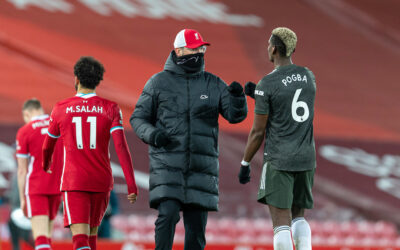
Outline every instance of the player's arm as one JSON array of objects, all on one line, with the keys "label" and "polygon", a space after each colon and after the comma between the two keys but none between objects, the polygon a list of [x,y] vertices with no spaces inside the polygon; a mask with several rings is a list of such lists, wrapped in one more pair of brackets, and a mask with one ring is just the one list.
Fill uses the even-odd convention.
[{"label": "player's arm", "polygon": [[253,125],[248,137],[248,140],[246,145],[243,159],[241,165],[240,171],[238,176],[240,184],[245,184],[250,181],[250,162],[260,147],[264,139],[265,135],[266,126],[268,119],[268,114],[257,114],[256,112],[254,119]]},{"label": "player's arm", "polygon": [[25,194],[24,196],[26,178],[29,161],[29,158],[27,157],[21,157],[17,156],[17,162],[18,166],[17,175],[18,188],[20,200],[20,206],[23,211],[25,210]]},{"label": "player's arm", "polygon": [[247,162],[250,162],[260,147],[263,141],[265,136],[266,126],[268,119],[268,115],[255,114],[254,120],[252,128],[248,137],[248,140],[245,149],[243,160]]},{"label": "player's arm", "polygon": [[55,146],[57,142],[58,137],[53,136],[55,135],[48,134],[45,138],[42,149],[42,166],[45,172],[51,173],[51,170],[50,170],[52,155],[54,151]]},{"label": "player's arm", "polygon": [[270,113],[269,106],[270,93],[269,86],[269,82],[262,80],[256,86],[256,91],[254,91],[255,103],[255,114],[254,118],[253,125],[249,134],[247,143],[245,149],[243,160],[242,159],[239,175],[239,181],[242,185],[250,181],[250,162],[260,147],[264,139],[265,135],[266,128],[268,120],[268,114]]},{"label": "player's arm", "polygon": [[131,203],[135,203],[138,193],[138,191],[134,176],[133,165],[130,152],[127,144],[124,132],[122,126],[116,126],[111,129],[111,132],[116,152],[118,157],[127,183],[128,191],[128,199]]},{"label": "player's arm", "polygon": [[54,151],[57,140],[60,136],[60,132],[58,124],[56,120],[56,116],[57,110],[58,109],[54,108],[51,114],[50,119],[50,123],[48,128],[48,132],[45,138],[42,148],[42,166],[45,172],[51,173],[51,168],[50,170],[52,155]]},{"label": "player's arm", "polygon": [[[247,143],[244,154],[243,160],[245,165],[250,162],[260,147],[264,139],[265,135],[266,128],[268,120],[268,114],[270,113],[269,106],[270,93],[269,88],[268,82],[261,80],[256,86],[254,90],[252,90],[254,94],[255,100],[255,111],[254,109],[255,114],[254,118],[253,125],[249,134]],[[246,85],[251,85],[255,83],[249,83]],[[255,92],[256,88],[259,91]]]},{"label": "player's arm", "polygon": [[24,196],[26,180],[30,156],[29,154],[28,145],[27,135],[20,131],[17,134],[17,138],[16,143],[17,147],[16,154],[18,167],[17,171],[18,193],[19,191],[20,205],[21,209],[25,212],[25,194]]}]

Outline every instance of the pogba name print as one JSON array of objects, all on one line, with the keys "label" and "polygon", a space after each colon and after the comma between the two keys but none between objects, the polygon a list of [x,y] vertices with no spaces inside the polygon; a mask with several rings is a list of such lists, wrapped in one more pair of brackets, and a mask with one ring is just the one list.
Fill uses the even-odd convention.
[{"label": "pogba name print", "polygon": [[300,74],[292,74],[287,76],[282,79],[282,82],[286,87],[288,83],[289,84],[293,82],[303,82],[307,83],[307,76],[305,75],[301,76]]}]

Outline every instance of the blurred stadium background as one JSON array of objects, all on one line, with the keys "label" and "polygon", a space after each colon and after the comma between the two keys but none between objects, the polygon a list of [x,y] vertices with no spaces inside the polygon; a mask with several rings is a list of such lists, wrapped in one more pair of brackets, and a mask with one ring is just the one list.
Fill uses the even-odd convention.
[{"label": "blurred stadium background", "polygon": [[[23,123],[21,112],[22,103],[28,98],[37,97],[43,104],[48,114],[57,101],[73,95],[73,65],[81,55],[92,55],[104,63],[106,70],[105,79],[97,91],[99,95],[117,102],[122,107],[128,142],[133,156],[140,192],[138,203],[131,207],[125,200],[125,186],[115,153],[111,149],[116,186],[115,190],[119,197],[120,212],[112,217],[113,238],[102,242],[98,249],[153,249],[155,210],[148,209],[148,165],[147,146],[137,139],[129,125],[129,118],[146,80],[153,74],[161,70],[172,47],[176,33],[183,28],[196,28],[211,45],[206,52],[206,70],[217,74],[228,83],[232,81],[257,81],[272,70],[272,65],[267,60],[267,40],[272,29],[278,26],[290,27],[296,32],[299,40],[294,59],[295,64],[307,66],[315,73],[317,81],[316,111],[314,124],[318,159],[314,190],[315,208],[307,213],[312,228],[314,249],[400,249],[400,109],[398,103],[400,91],[399,79],[400,51],[400,2],[396,0],[291,0],[280,1],[259,0],[4,0],[0,2],[0,192],[2,199],[0,210],[0,238],[4,249],[10,249],[8,227],[10,208],[7,197],[16,168],[14,144],[16,131]],[[252,182],[245,186],[238,184],[237,175],[248,132],[253,120],[254,100],[248,100],[250,114],[242,124],[230,125],[220,119],[220,211],[209,215],[207,230],[208,249],[262,250],[272,248],[272,227],[266,207],[255,202],[262,160],[260,153],[254,161]],[[56,249],[71,249],[69,231],[62,228],[62,220],[60,215],[56,221],[54,240]],[[176,249],[182,249],[184,233],[182,222],[177,225]]]}]

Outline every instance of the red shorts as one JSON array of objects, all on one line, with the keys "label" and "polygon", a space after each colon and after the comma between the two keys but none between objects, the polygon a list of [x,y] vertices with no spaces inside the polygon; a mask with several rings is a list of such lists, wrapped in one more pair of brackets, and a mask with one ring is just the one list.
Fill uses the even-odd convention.
[{"label": "red shorts", "polygon": [[28,218],[33,218],[31,217],[41,215],[45,215],[49,216],[49,219],[52,220],[56,217],[59,206],[61,202],[61,195],[59,194],[53,195],[37,194],[33,194],[31,195],[25,195],[26,201],[26,205],[24,213],[26,214]]},{"label": "red shorts", "polygon": [[68,227],[72,224],[82,223],[89,224],[91,228],[99,226],[107,208],[110,196],[110,192],[95,192],[73,191],[66,191],[62,192],[64,203],[64,226]]}]

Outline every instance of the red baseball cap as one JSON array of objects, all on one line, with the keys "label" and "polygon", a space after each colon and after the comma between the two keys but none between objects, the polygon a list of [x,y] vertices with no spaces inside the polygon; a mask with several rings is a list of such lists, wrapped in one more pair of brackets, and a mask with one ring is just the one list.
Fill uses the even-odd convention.
[{"label": "red baseball cap", "polygon": [[191,29],[182,29],[177,35],[174,42],[174,48],[178,48],[185,47],[193,49],[205,45],[209,46],[211,44],[206,42],[205,42],[200,34],[200,33],[195,30]]}]

